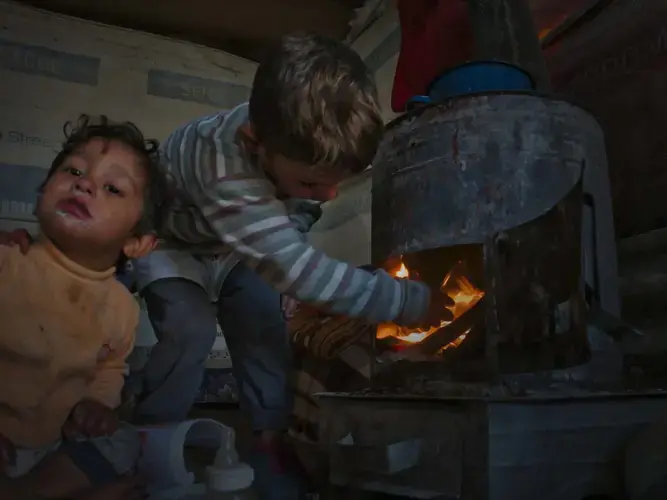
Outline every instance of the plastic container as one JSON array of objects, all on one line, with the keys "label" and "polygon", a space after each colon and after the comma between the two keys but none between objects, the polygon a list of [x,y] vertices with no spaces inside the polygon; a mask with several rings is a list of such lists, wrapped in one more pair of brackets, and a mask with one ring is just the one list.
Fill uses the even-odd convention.
[{"label": "plastic container", "polygon": [[410,112],[411,111],[421,106],[427,105],[433,102],[429,96],[421,95],[411,97],[406,104],[406,111]]},{"label": "plastic container", "polygon": [[211,468],[209,475],[205,497],[206,500],[257,500],[252,487],[254,477],[254,471],[249,465],[242,463],[238,463],[237,465],[223,469],[215,469]]},{"label": "plastic container", "polygon": [[[209,419],[199,419],[172,424],[146,427],[139,429],[143,439],[142,454],[139,464],[139,472],[146,478],[149,497],[153,500],[202,500],[206,498],[209,481],[217,488],[221,481],[227,479],[232,487],[238,489],[238,484],[252,483],[252,470],[244,464],[240,464],[235,449],[235,435],[234,430],[216,421]],[[214,496],[210,498],[249,498],[241,496]],[[213,475],[217,479],[208,481]],[[240,468],[245,472],[237,472]],[[249,481],[247,475],[251,474]]]},{"label": "plastic container", "polygon": [[454,97],[474,93],[510,91],[530,91],[535,89],[535,84],[529,73],[519,67],[500,61],[473,61],[451,69],[436,77],[429,86],[427,94],[433,101],[441,101]]},{"label": "plastic container", "polygon": [[429,85],[426,95],[413,96],[405,106],[408,111],[412,110],[419,106],[434,102],[444,101],[453,98],[475,93],[513,91],[528,91],[535,90],[535,84],[531,75],[524,70],[511,64],[500,61],[472,61],[448,70],[436,77]]},{"label": "plastic container", "polygon": [[255,500],[252,484],[254,480],[254,471],[250,466],[239,461],[239,457],[234,445],[234,431],[229,429],[231,436],[224,440],[218,451],[213,465],[207,468],[206,500]]}]

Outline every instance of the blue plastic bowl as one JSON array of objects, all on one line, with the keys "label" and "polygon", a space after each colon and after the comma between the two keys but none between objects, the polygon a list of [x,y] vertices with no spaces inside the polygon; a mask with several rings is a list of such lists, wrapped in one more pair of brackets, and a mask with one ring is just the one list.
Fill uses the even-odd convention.
[{"label": "blue plastic bowl", "polygon": [[429,96],[423,95],[412,96],[407,102],[406,105],[406,111],[411,111],[421,105],[426,105],[432,102],[432,100]]},{"label": "blue plastic bowl", "polygon": [[535,90],[535,84],[533,79],[525,70],[507,63],[496,61],[473,61],[449,70],[434,79],[429,86],[427,93],[429,98],[434,101],[440,101],[463,95],[476,93],[510,91],[526,91]]}]

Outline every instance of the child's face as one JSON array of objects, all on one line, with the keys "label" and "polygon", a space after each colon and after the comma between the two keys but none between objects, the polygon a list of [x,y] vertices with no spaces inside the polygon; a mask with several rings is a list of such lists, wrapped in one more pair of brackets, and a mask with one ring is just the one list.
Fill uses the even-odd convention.
[{"label": "child's face", "polygon": [[288,197],[306,199],[325,202],[334,199],[338,193],[337,185],[350,176],[345,173],[315,166],[302,162],[290,159],[280,154],[270,154],[264,145],[257,141],[252,124],[246,123],[239,128],[238,132],[248,147],[257,154],[260,163],[275,185],[279,197]]},{"label": "child's face", "polygon": [[337,185],[348,176],[341,173],[311,166],[298,161],[292,160],[278,154],[271,156],[270,161],[265,161],[266,169],[276,185],[279,195],[285,195],[290,197],[314,200],[324,202],[334,199],[338,193]]},{"label": "child's face", "polygon": [[93,138],[68,156],[58,170],[47,180],[38,203],[37,214],[43,232],[51,239],[62,246],[84,246],[91,252],[111,255],[115,259],[133,238],[133,231],[142,216],[146,175],[137,155],[131,148],[117,141]]}]

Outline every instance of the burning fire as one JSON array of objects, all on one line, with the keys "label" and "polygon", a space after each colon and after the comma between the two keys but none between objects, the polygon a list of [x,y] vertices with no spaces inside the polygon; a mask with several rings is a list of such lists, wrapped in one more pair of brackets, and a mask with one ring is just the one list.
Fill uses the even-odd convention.
[{"label": "burning fire", "polygon": [[[453,314],[453,321],[442,321],[438,327],[433,327],[427,330],[401,327],[392,323],[385,323],[378,326],[376,337],[380,339],[390,337],[394,337],[406,343],[419,343],[442,327],[446,326],[470,309],[484,296],[484,292],[474,287],[464,275],[457,275],[455,267],[445,276],[439,290],[453,299],[454,303],[449,309]],[[400,266],[391,274],[398,278],[409,279],[411,273],[402,261]],[[469,332],[469,330],[446,346],[442,350],[452,347],[458,347],[463,341]]]},{"label": "burning fire", "polygon": [[401,262],[401,264],[398,270],[393,273],[393,277],[408,279],[410,275],[410,274],[407,268],[404,263]]}]

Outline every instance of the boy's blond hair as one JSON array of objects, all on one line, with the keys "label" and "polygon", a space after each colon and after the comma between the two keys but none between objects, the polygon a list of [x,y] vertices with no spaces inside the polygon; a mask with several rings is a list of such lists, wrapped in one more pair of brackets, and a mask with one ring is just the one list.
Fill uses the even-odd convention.
[{"label": "boy's blond hair", "polygon": [[377,89],[372,75],[358,54],[343,43],[316,34],[302,33],[285,36],[268,50],[255,75],[249,108],[250,118],[258,142],[265,146],[269,152],[314,165],[338,169],[348,173],[356,173],[366,168],[372,161],[383,132],[383,121],[379,109]]}]

